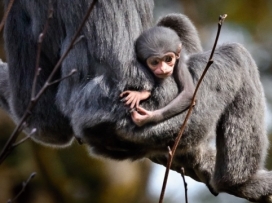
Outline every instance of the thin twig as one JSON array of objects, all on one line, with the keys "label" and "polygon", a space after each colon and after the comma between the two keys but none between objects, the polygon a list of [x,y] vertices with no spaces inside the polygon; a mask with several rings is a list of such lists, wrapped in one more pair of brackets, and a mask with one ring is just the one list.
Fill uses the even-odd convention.
[{"label": "thin twig", "polygon": [[5,12],[1,22],[0,25],[0,33],[2,31],[5,24],[7,18],[13,5],[14,1],[15,0],[10,0]]},{"label": "thin twig", "polygon": [[185,171],[183,167],[181,169],[181,175],[183,180],[185,193],[185,202],[188,203],[188,193],[187,182],[185,180]]},{"label": "thin twig", "polygon": [[6,143],[1,152],[0,157],[0,164],[2,163],[11,152],[13,148],[12,146],[15,142],[17,138],[18,137],[20,132],[22,131],[24,127],[25,121],[28,117],[31,114],[27,110],[21,119],[19,123],[14,130]]},{"label": "thin twig", "polygon": [[35,99],[35,91],[38,76],[41,69],[39,68],[39,64],[41,49],[41,45],[44,38],[44,36],[48,28],[49,21],[52,17],[52,11],[51,0],[49,0],[49,8],[47,21],[44,27],[43,32],[39,35],[38,42],[38,48],[37,52],[36,59],[35,73],[32,86],[31,98],[27,108],[24,114],[20,120],[20,121],[12,133],[1,152],[0,157],[0,164],[2,163],[11,152],[14,148],[12,147],[18,137],[20,132],[25,128],[26,122],[26,121],[31,114],[36,102]]},{"label": "thin twig", "polygon": [[82,36],[79,36],[75,42],[74,41],[73,47],[83,39],[86,37],[84,35],[80,35]]},{"label": "thin twig", "polygon": [[61,64],[75,44],[82,38],[81,36],[79,40],[78,37],[90,14],[98,0],[94,0],[91,4],[88,10],[74,36],[70,44],[67,49],[57,63],[43,86],[40,90],[36,95],[35,97],[31,98],[31,100],[24,114],[20,120],[20,121],[16,127],[12,134],[9,138],[1,152],[0,157],[0,164],[4,161],[6,157],[10,154],[12,150],[12,146],[15,142],[20,132],[20,129],[22,129],[22,124],[31,116],[33,108],[34,108],[37,102],[41,96],[51,84],[51,81],[59,69]]},{"label": "thin twig", "polygon": [[49,83],[48,82],[48,86],[50,86],[60,82],[70,77],[78,71],[76,69],[72,69],[72,70],[68,75],[56,80]]},{"label": "thin twig", "polygon": [[[162,187],[161,191],[160,198],[159,202],[162,203],[163,201],[164,196],[166,189],[167,182],[167,178],[164,178],[169,176],[169,171],[171,170],[165,170],[165,173]],[[166,168],[167,169],[171,167],[171,163],[170,161],[172,158],[173,154],[171,149],[169,145],[167,148],[168,148],[168,156]]]},{"label": "thin twig", "polygon": [[31,130],[33,131],[29,132],[31,133],[27,135],[27,136],[16,143],[12,145],[12,148],[14,148],[21,144],[30,138],[32,135],[36,133],[37,129],[35,128]]},{"label": "thin twig", "polygon": [[159,203],[162,203],[163,201],[165,191],[168,178],[169,171],[173,160],[174,155],[178,146],[186,126],[188,120],[192,112],[193,108],[195,105],[195,101],[197,92],[201,83],[209,68],[213,62],[213,57],[215,49],[217,44],[221,29],[222,25],[227,15],[225,14],[221,16],[220,15],[218,25],[218,29],[216,37],[212,51],[210,55],[209,61],[208,61],[206,66],[197,84],[196,88],[194,92],[193,98],[188,111],[186,115],[185,119],[179,132],[175,140],[175,142],[171,150],[172,154],[172,156],[169,156],[169,160],[168,160],[164,179]]},{"label": "thin twig", "polygon": [[35,177],[36,173],[37,172],[33,172],[29,177],[26,182],[23,182],[22,184],[22,188],[20,192],[12,199],[10,199],[6,202],[8,203],[12,203],[15,202],[18,198],[25,190],[30,181]]},{"label": "thin twig", "polygon": [[[98,0],[94,0],[90,6],[81,23],[79,27],[76,32],[76,33],[72,39],[71,43],[70,44],[67,49],[62,56],[55,66],[53,70],[48,78],[46,83],[39,93],[38,93],[36,97],[38,97],[47,89],[48,85],[51,81],[58,70],[59,70],[60,66],[65,58],[66,58],[68,54],[75,44],[76,43],[77,43],[79,39],[78,38],[82,29],[86,22],[89,16],[95,5]],[[80,38],[81,40],[81,35]]]},{"label": "thin twig", "polygon": [[33,100],[35,99],[36,91],[37,81],[39,74],[41,70],[41,68],[39,66],[41,53],[42,43],[44,39],[44,37],[48,29],[49,25],[50,22],[53,16],[53,6],[50,0],[49,2],[49,8],[48,15],[46,23],[42,32],[39,36],[38,41],[38,45],[36,57],[35,73],[33,82],[32,87],[31,100]]}]

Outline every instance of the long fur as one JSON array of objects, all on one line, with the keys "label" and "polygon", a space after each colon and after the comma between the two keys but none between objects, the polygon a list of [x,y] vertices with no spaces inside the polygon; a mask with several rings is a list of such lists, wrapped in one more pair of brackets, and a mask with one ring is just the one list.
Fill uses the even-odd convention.
[{"label": "long fur", "polygon": [[[135,58],[134,42],[141,32],[151,26],[153,2],[149,0],[99,0],[81,34],[85,37],[72,49],[55,78],[65,77],[73,68],[78,70],[76,75],[49,88],[39,101],[28,123],[28,129],[37,128],[37,132],[32,139],[48,145],[64,145],[70,143],[74,134],[86,142],[95,153],[115,159],[134,159],[148,157],[155,162],[164,164],[168,146],[173,144],[174,139],[185,117],[185,113],[178,115],[158,124],[151,124],[140,128],[134,125],[127,108],[119,100],[119,94],[126,89],[145,89],[152,90],[152,97],[142,104],[146,109],[157,109],[169,103],[179,92],[173,78],[166,79],[163,83],[155,84],[152,77]],[[200,88],[197,103],[181,141],[172,169],[179,171],[181,166],[185,167],[186,173],[197,180],[205,183],[214,194],[222,191],[254,201],[269,201],[268,195],[272,195],[272,174],[263,169],[268,142],[265,130],[264,117],[265,99],[256,64],[248,52],[240,44],[225,44],[217,49],[214,56],[214,62],[207,74]],[[1,72],[0,103],[12,116],[17,123],[29,103],[34,72],[37,48],[37,39],[47,19],[48,1],[16,0],[8,17],[5,28],[5,44],[8,61],[8,72],[5,64],[0,66]],[[65,0],[52,0],[54,9],[53,17],[43,43],[40,64],[42,70],[38,79],[37,92],[41,87],[68,45],[92,0],[69,1]],[[207,62],[210,52],[202,52],[201,44],[193,25],[184,15],[171,15],[161,19],[159,25],[174,28],[189,52],[188,66],[196,84]],[[216,138],[217,153],[209,144],[209,140]],[[10,1],[5,0],[5,6]]]}]

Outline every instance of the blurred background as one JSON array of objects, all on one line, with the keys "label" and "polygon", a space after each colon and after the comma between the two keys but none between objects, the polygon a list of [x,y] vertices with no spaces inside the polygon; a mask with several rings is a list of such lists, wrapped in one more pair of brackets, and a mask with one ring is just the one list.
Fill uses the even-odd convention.
[{"label": "blurred background", "polygon": [[[125,202],[132,203],[153,203],[158,202],[159,196],[164,174],[165,168],[152,163],[148,160],[133,162],[126,161],[122,162],[100,159],[89,156],[87,149],[75,143],[70,147],[65,149],[53,149],[39,145],[29,140],[17,148],[13,152],[0,167],[0,202],[5,202],[16,195],[22,187],[22,182],[26,180],[33,171],[37,172],[36,176],[30,183],[17,202],[38,203],[121,203]],[[272,47],[272,0],[242,0],[238,1],[234,0],[225,1],[211,0],[155,0],[154,16],[156,21],[160,16],[175,12],[186,14],[194,23],[198,30],[205,51],[212,48],[217,28],[218,15],[223,14],[228,14],[220,36],[219,44],[230,42],[238,42],[244,45],[250,52],[257,63],[260,70],[262,83],[263,83],[267,100],[267,129],[270,140],[272,133]],[[225,194],[215,197],[211,195],[204,184],[196,182],[187,177],[189,202],[199,203],[208,202],[212,203],[218,202],[222,203],[226,202],[242,203],[247,201]],[[185,202],[183,184],[181,176],[171,171],[166,192],[165,203],[176,203]],[[15,126],[6,114],[0,110],[0,150]],[[266,165],[268,169],[272,170],[272,148],[268,153],[268,157]],[[2,40],[1,42],[0,57],[5,60]]]}]

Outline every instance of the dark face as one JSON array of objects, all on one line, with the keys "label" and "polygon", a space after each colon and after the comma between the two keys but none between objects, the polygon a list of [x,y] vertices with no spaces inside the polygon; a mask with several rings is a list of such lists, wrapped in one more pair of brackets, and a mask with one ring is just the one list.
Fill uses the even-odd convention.
[{"label": "dark face", "polygon": [[165,79],[166,78],[172,75],[176,62],[179,57],[173,52],[166,52],[163,57],[152,56],[147,59],[146,62],[151,71],[152,71],[157,78]]}]

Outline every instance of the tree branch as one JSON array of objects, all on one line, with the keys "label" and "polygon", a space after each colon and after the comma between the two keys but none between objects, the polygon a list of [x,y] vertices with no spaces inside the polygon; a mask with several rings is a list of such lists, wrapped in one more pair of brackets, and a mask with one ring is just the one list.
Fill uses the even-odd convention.
[{"label": "tree branch", "polygon": [[2,31],[5,24],[7,18],[14,3],[14,0],[10,0],[5,12],[1,22],[0,25],[0,33]]},{"label": "tree branch", "polygon": [[227,16],[225,13],[224,15],[220,15],[218,25],[218,29],[216,37],[212,51],[210,55],[209,61],[208,61],[206,66],[197,84],[196,88],[194,92],[193,98],[188,111],[186,115],[185,119],[179,132],[177,138],[176,136],[175,142],[172,148],[171,149],[171,153],[172,155],[168,158],[166,170],[162,187],[159,203],[162,203],[163,201],[164,196],[166,188],[168,177],[170,169],[173,159],[175,153],[179,143],[183,134],[188,120],[192,112],[193,108],[195,104],[196,95],[200,85],[209,68],[213,62],[213,57],[215,49],[217,44],[221,29],[222,25],[224,21]]},{"label": "tree branch", "polygon": [[27,136],[16,143],[15,143],[12,145],[12,149],[16,147],[24,142],[29,139],[32,135],[36,133],[37,129],[35,127],[31,132],[31,133],[27,135]]},{"label": "tree branch", "polygon": [[188,193],[187,182],[185,180],[185,171],[183,167],[181,169],[181,175],[183,180],[185,193],[185,202],[188,203]]},{"label": "tree branch", "polygon": [[39,74],[41,70],[41,68],[39,67],[41,51],[42,43],[45,35],[48,29],[49,25],[50,22],[53,16],[53,7],[51,1],[49,0],[49,6],[48,17],[46,23],[42,32],[39,36],[38,41],[38,45],[36,57],[35,74],[32,86],[31,100],[33,100],[35,99],[36,91],[37,81]]},{"label": "tree branch", "polygon": [[12,199],[10,199],[6,202],[8,203],[12,203],[16,201],[19,197],[25,190],[30,181],[35,177],[36,173],[37,172],[33,172],[29,177],[26,182],[23,182],[22,184],[22,188],[20,192]]},{"label": "tree branch", "polygon": [[48,82],[48,86],[50,86],[60,82],[70,77],[78,71],[76,69],[72,69],[72,70],[68,75],[56,80],[49,83]]},{"label": "tree branch", "polygon": [[[37,94],[31,98],[31,100],[24,114],[12,134],[9,138],[1,152],[0,157],[0,164],[4,161],[6,157],[10,154],[12,150],[12,146],[15,142],[23,128],[22,127],[22,126],[31,115],[33,109],[43,93],[44,93],[47,88],[51,86],[51,81],[59,69],[61,64],[75,44],[83,37],[81,36],[79,37],[80,33],[88,18],[90,14],[98,0],[94,0],[90,5],[84,17],[71,42],[67,49],[57,63],[43,86]],[[36,74],[34,79],[34,81],[37,76],[38,78],[39,69],[37,64],[39,64],[39,62],[37,59],[36,64]],[[45,33],[41,33],[43,34],[39,36],[39,40],[42,40]],[[35,94],[35,87],[33,91]],[[49,17],[51,13],[52,12],[49,12]],[[42,30],[46,32],[46,29]],[[53,81],[54,84],[56,82],[54,81]],[[46,23],[45,28],[47,25]],[[34,83],[36,83],[35,80]],[[61,78],[60,81],[62,80]]]}]

